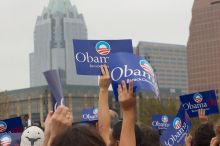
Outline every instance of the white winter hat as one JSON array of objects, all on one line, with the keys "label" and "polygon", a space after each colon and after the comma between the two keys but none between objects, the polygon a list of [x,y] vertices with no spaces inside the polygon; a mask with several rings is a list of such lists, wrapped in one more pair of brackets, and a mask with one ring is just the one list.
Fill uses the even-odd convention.
[{"label": "white winter hat", "polygon": [[31,126],[29,127],[23,131],[21,138],[21,141],[20,146],[41,146],[43,145],[44,137],[44,133],[42,129],[36,126]]}]

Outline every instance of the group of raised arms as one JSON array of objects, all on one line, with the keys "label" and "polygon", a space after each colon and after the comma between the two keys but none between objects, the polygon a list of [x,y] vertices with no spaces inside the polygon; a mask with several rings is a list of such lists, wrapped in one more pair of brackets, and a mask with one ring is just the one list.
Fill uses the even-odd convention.
[{"label": "group of raised arms", "polygon": [[[42,146],[162,146],[160,142],[160,133],[149,125],[150,126],[140,127],[136,122],[136,99],[134,95],[133,88],[133,82],[129,80],[129,84],[124,81],[123,80],[119,86],[118,84],[118,101],[120,105],[120,110],[122,115],[122,119],[120,119],[117,113],[109,108],[109,87],[111,83],[108,67],[104,64],[101,68],[101,74],[99,81],[99,88],[98,115],[98,120],[96,124],[92,126],[88,124],[74,123],[73,113],[68,107],[64,106],[60,106],[53,112],[49,112],[45,121],[44,140]],[[220,146],[220,124],[216,123],[215,125],[209,122],[208,118],[205,114],[205,110],[201,109],[199,111],[199,120],[198,127],[193,136],[190,134],[185,137],[185,146]]]}]

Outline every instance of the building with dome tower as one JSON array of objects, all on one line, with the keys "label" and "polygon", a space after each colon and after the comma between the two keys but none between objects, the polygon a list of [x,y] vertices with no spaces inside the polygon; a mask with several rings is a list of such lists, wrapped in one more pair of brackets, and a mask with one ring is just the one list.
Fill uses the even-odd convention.
[{"label": "building with dome tower", "polygon": [[48,6],[44,8],[42,13],[39,17],[38,15],[34,31],[34,52],[30,53],[30,86],[35,87],[45,85],[47,85],[46,81],[43,75],[43,72],[53,69],[59,69],[61,73],[61,79],[63,84],[70,85],[97,85],[97,77],[85,76],[77,75],[76,72],[73,51],[73,46],[72,39],[87,39],[87,30],[83,15],[78,13],[77,8],[71,4],[69,0],[50,0]]}]

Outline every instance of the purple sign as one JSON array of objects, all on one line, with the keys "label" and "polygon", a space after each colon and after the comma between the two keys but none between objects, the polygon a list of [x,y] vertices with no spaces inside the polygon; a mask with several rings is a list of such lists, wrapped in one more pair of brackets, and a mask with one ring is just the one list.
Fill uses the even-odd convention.
[{"label": "purple sign", "polygon": [[52,95],[53,99],[54,97],[53,102],[54,100],[56,101],[54,107],[55,110],[58,105],[62,105],[64,104],[64,100],[63,91],[61,83],[59,71],[57,70],[51,70],[49,71],[44,72],[44,75],[48,83],[48,85],[51,91]]},{"label": "purple sign", "polygon": [[112,83],[113,90],[117,101],[118,94],[117,92],[118,84],[122,84],[121,83],[124,79],[127,84],[131,79],[133,82],[134,88],[134,92],[142,90],[147,90],[152,91],[159,99],[159,91],[155,74],[153,69],[149,63],[144,59],[139,56],[129,53],[116,53],[110,55],[110,60],[109,67]]},{"label": "purple sign", "polygon": [[172,146],[183,145],[184,143],[185,136],[189,133],[191,128],[191,124],[190,119],[186,111],[185,110],[181,105],[179,110],[176,116],[172,121],[171,124],[168,129],[164,131],[160,138],[160,139],[162,146]]}]

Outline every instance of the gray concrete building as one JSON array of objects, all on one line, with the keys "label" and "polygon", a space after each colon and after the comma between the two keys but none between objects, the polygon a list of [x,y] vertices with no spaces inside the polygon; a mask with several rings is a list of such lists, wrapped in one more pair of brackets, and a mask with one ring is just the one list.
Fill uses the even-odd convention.
[{"label": "gray concrete building", "polygon": [[137,47],[137,54],[138,54],[148,60],[154,69],[155,72],[157,77],[158,83],[160,89],[166,89],[170,90],[171,94],[173,91],[173,93],[180,89],[181,93],[182,94],[187,93],[188,89],[187,65],[186,46],[182,45],[166,44],[162,43],[144,42],[139,42],[138,46]]},{"label": "gray concrete building", "polygon": [[33,87],[45,85],[47,84],[42,72],[53,69],[59,69],[61,72],[61,79],[63,84],[74,85],[97,85],[98,83],[96,77],[82,76],[76,74],[75,64],[74,60],[72,39],[87,39],[87,30],[85,22],[82,14],[79,14],[75,6],[72,5],[69,0],[50,0],[48,6],[43,9],[41,16],[38,16],[37,19],[34,32],[34,52],[30,54],[30,86]]}]

